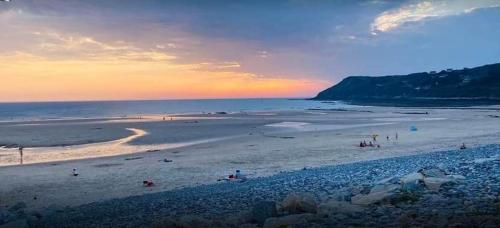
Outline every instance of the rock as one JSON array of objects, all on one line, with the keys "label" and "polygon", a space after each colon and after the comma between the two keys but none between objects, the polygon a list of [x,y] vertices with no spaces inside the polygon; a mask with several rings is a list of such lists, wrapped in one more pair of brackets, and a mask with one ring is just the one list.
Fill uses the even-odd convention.
[{"label": "rock", "polygon": [[400,183],[400,179],[399,178],[394,176],[395,177],[391,177],[380,180],[374,183],[379,184],[398,184]]},{"label": "rock", "polygon": [[400,178],[401,186],[402,184],[402,189],[406,191],[414,191],[421,190],[423,187],[422,183],[424,178],[423,174],[416,172],[418,173],[412,173]]},{"label": "rock", "polygon": [[252,210],[251,213],[250,217],[252,222],[256,222],[261,224],[265,222],[266,219],[272,217],[276,217],[278,214],[276,207],[276,203],[272,201],[263,201],[256,203]]},{"label": "rock", "polygon": [[310,221],[314,219],[316,217],[312,214],[308,213],[303,213],[305,214],[295,214],[281,217],[269,218],[264,222],[263,228],[279,228],[299,225],[307,225]]},{"label": "rock", "polygon": [[384,192],[391,192],[396,190],[400,188],[400,185],[396,184],[379,184],[381,185],[376,185],[371,189],[369,193]]},{"label": "rock", "polygon": [[427,167],[420,170],[418,171],[425,177],[429,177],[442,178],[446,176],[447,174],[445,170],[435,167]]},{"label": "rock", "polygon": [[316,213],[317,209],[317,203],[313,196],[309,194],[303,193],[291,193],[283,200],[282,205],[282,210],[291,214],[306,213]]},{"label": "rock", "polygon": [[351,200],[352,204],[359,205],[368,205],[380,202],[394,195],[395,190],[399,189],[400,187],[399,185],[393,184],[387,184],[385,185],[377,185],[373,188],[371,189],[370,193],[365,195],[361,194],[352,197]]},{"label": "rock", "polygon": [[449,178],[452,178],[458,180],[462,180],[467,179],[462,175],[448,175]]},{"label": "rock", "polygon": [[443,178],[431,177],[427,177],[423,180],[426,187],[428,189],[432,191],[439,191],[440,188],[443,184],[450,183],[454,182],[454,179],[450,178]]},{"label": "rock", "polygon": [[22,219],[18,220],[12,221],[2,225],[0,225],[0,228],[24,228],[28,227],[28,224],[26,220],[25,219]]},{"label": "rock", "polygon": [[404,184],[413,182],[417,182],[423,180],[424,177],[422,173],[418,173],[419,172],[415,173],[411,173],[407,175],[400,178],[401,183]]},{"label": "rock", "polygon": [[360,212],[364,210],[364,208],[358,205],[354,205],[348,202],[344,201],[332,200],[330,200],[326,202],[319,205],[318,210],[318,214],[323,216],[326,215],[328,216],[333,215],[340,213],[350,214],[353,213]]},{"label": "rock", "polygon": [[16,204],[9,208],[9,211],[14,212],[18,211],[27,207],[27,206],[24,202],[20,202]]}]

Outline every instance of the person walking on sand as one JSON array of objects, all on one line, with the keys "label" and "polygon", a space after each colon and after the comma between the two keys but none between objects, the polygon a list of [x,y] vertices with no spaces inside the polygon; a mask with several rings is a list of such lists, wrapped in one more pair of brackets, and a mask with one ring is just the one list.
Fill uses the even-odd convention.
[{"label": "person walking on sand", "polygon": [[389,139],[389,136],[386,136],[387,141],[389,141],[390,137]]},{"label": "person walking on sand", "polygon": [[397,141],[398,139],[398,133],[396,131],[395,138]]},{"label": "person walking on sand", "polygon": [[21,145],[18,150],[19,150],[20,158],[20,164],[23,164],[23,146]]}]

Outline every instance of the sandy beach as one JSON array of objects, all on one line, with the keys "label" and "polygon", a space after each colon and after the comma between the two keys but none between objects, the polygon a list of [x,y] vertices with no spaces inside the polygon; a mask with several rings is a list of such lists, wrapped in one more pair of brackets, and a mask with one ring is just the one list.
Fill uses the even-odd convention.
[{"label": "sandy beach", "polygon": [[[347,110],[319,110],[241,113],[227,114],[176,116],[171,119],[155,118],[129,119],[125,121],[109,120],[92,120],[9,122],[0,123],[0,145],[8,146],[0,149],[0,207],[8,207],[20,202],[26,203],[29,208],[37,209],[51,206],[74,206],[111,199],[139,195],[213,183],[239,169],[252,178],[275,175],[281,172],[309,168],[425,153],[439,150],[456,149],[463,143],[470,147],[496,143],[500,136],[499,106],[489,106],[459,109],[366,107],[351,108]],[[376,142],[380,147],[359,148],[360,141],[371,141],[374,134],[379,135]],[[23,165],[19,165],[19,153],[16,146],[24,145]],[[155,187],[145,188],[142,184],[142,180],[153,180]],[[71,176],[71,170],[78,169],[79,177]],[[410,131],[410,126],[415,126],[418,131]],[[167,158],[174,162],[163,162]]]}]

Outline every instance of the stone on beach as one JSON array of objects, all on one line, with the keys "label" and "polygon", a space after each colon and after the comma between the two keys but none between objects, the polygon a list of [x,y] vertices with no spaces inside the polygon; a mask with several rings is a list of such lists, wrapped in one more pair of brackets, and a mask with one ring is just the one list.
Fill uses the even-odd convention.
[{"label": "stone on beach", "polygon": [[317,203],[313,196],[309,194],[305,193],[291,193],[284,199],[281,206],[282,206],[282,210],[291,214],[306,213],[316,213],[317,209]]},{"label": "stone on beach", "polygon": [[344,213],[349,214],[363,211],[364,209],[363,207],[358,205],[354,205],[346,201],[340,201],[333,199],[330,200],[319,205],[318,209],[318,213],[319,215],[328,216],[340,213]]},{"label": "stone on beach", "polygon": [[394,195],[395,189],[396,190],[400,189],[400,185],[394,184],[379,184],[381,185],[377,185],[371,189],[369,194],[359,194],[355,196],[354,195],[351,199],[352,204],[359,205],[368,205],[380,202],[387,199],[393,195]]},{"label": "stone on beach", "polygon": [[422,183],[424,178],[423,174],[416,172],[418,173],[411,173],[407,175],[402,177],[400,180],[402,187],[403,190],[409,191],[413,191],[420,190],[422,186]]},{"label": "stone on beach", "polygon": [[418,171],[425,177],[429,177],[442,178],[446,176],[447,174],[448,173],[444,170],[437,167],[427,167],[420,170]]},{"label": "stone on beach", "polygon": [[430,190],[435,191],[439,191],[439,190],[443,184],[448,183],[452,183],[456,181],[452,178],[448,177],[441,178],[435,177],[427,177],[423,179],[425,186]]}]

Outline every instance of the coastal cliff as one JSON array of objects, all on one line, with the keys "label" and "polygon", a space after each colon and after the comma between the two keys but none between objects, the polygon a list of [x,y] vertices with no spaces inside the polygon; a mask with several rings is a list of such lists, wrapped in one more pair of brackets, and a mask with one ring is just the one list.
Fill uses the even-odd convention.
[{"label": "coastal cliff", "polygon": [[422,100],[437,99],[435,100],[467,99],[500,100],[500,63],[467,69],[455,70],[449,69],[438,72],[428,72],[416,73],[405,75],[400,75],[373,77],[365,76],[351,76],[346,78],[339,83],[321,92],[313,99],[318,100],[337,100],[356,101],[369,100],[373,101],[382,100],[388,101],[405,100]]}]

